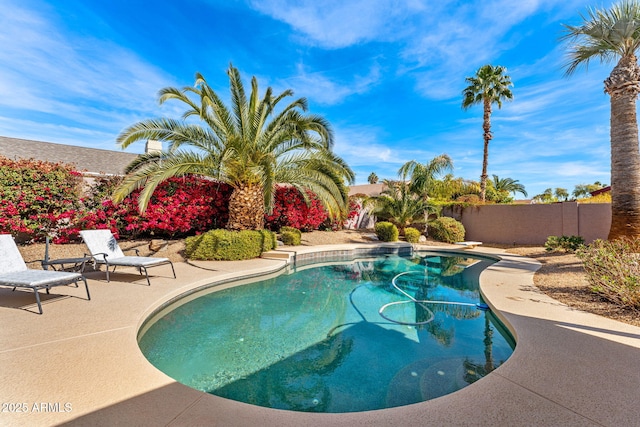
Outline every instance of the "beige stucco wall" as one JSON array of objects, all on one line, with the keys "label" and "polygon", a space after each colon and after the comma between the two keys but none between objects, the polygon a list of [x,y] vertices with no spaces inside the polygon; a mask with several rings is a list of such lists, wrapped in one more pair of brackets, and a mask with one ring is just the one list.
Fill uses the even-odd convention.
[{"label": "beige stucco wall", "polygon": [[548,236],[577,235],[582,236],[588,244],[597,238],[606,239],[611,221],[611,215],[610,204],[579,204],[575,202],[521,205],[487,205],[464,208],[448,208],[443,211],[444,215],[454,217],[462,222],[466,230],[466,240],[480,241],[488,243],[513,244],[544,244]]}]

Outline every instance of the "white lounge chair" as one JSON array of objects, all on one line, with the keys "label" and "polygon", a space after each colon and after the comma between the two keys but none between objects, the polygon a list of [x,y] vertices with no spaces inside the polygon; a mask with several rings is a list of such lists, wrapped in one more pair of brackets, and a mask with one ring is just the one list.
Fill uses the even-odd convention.
[{"label": "white lounge chair", "polygon": [[101,229],[103,230],[83,230],[79,232],[81,236],[88,248],[93,259],[96,264],[104,264],[106,268],[107,283],[110,281],[109,272],[110,265],[114,267],[114,271],[117,266],[137,267],[141,275],[144,270],[149,287],[150,283],[147,268],[159,266],[167,264],[171,265],[174,278],[176,278],[175,270],[173,264],[168,258],[150,257],[139,256],[135,248],[136,256],[125,256],[110,230]]},{"label": "white lounge chair", "polygon": [[54,286],[67,285],[75,283],[77,287],[80,280],[84,281],[87,294],[87,300],[90,300],[90,296],[87,281],[81,273],[46,270],[29,269],[24,261],[12,236],[8,234],[0,234],[0,286],[7,287],[12,287],[15,292],[15,288],[24,288],[33,290],[39,310],[39,315],[43,313],[38,289],[45,289],[48,295],[50,288]]}]

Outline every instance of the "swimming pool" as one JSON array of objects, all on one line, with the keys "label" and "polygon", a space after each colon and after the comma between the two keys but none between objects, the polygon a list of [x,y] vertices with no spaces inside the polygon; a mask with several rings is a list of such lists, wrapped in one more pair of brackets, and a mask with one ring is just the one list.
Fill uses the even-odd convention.
[{"label": "swimming pool", "polygon": [[440,253],[422,253],[409,257],[390,255],[351,261],[306,266],[267,280],[207,293],[187,302],[182,301],[147,324],[139,338],[140,348],[149,361],[162,371],[183,384],[215,395],[256,405],[289,410],[317,412],[349,412],[388,408],[419,402],[448,394],[476,381],[496,368],[510,356],[514,347],[512,339],[490,312],[482,309],[478,286],[479,273],[494,261],[486,259]]}]

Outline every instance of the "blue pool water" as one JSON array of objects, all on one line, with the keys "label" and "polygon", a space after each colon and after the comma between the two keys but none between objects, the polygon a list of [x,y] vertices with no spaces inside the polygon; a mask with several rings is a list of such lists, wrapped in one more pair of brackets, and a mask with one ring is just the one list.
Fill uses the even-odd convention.
[{"label": "blue pool water", "polygon": [[[415,403],[448,394],[476,381],[502,364],[513,352],[513,342],[490,312],[476,307],[481,302],[478,287],[478,275],[493,261],[443,254],[423,253],[409,257],[391,255],[347,262],[308,266],[270,279],[205,294],[180,305],[147,325],[139,340],[141,350],[153,365],[181,383],[215,395],[260,406],[300,411],[341,413],[387,408]],[[447,304],[415,301],[457,302],[466,304]]]}]

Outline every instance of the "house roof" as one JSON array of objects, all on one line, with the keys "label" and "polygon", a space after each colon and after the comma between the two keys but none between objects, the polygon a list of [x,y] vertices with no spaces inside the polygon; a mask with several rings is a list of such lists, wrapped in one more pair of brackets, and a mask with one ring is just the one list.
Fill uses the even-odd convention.
[{"label": "house roof", "polygon": [[90,175],[96,174],[101,175],[123,175],[127,165],[137,158],[138,154],[68,145],[0,136],[0,155],[14,160],[25,159],[64,163],[74,165],[78,171]]},{"label": "house roof", "polygon": [[596,196],[600,194],[606,193],[611,191],[611,186],[607,186],[589,193],[592,195],[590,196]]},{"label": "house roof", "polygon": [[379,196],[386,187],[383,183],[378,183],[376,184],[353,185],[349,187],[349,196],[357,194],[364,194],[371,197],[375,196]]}]

